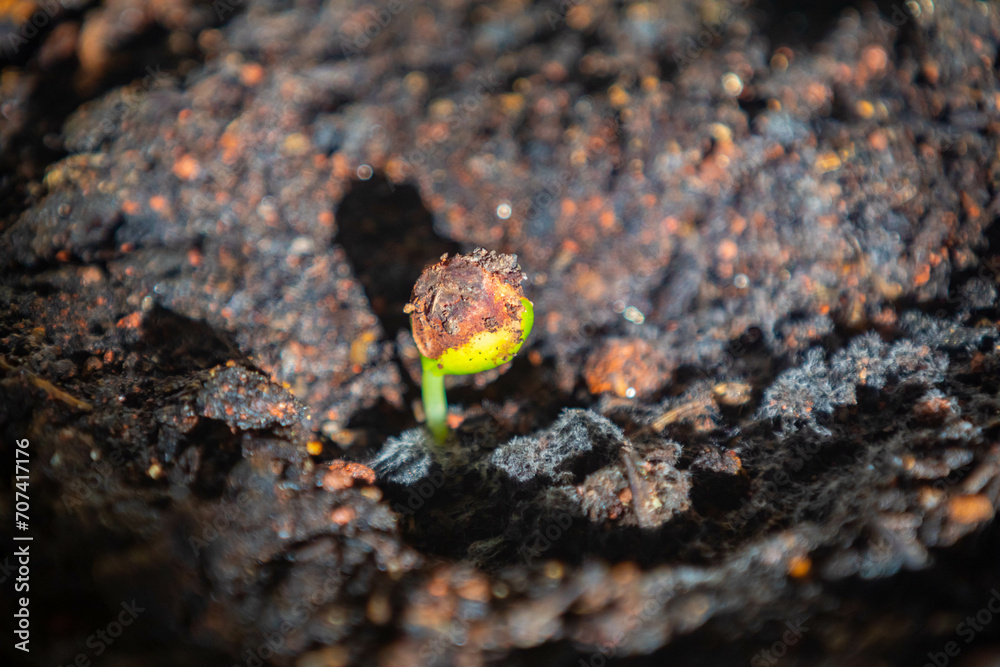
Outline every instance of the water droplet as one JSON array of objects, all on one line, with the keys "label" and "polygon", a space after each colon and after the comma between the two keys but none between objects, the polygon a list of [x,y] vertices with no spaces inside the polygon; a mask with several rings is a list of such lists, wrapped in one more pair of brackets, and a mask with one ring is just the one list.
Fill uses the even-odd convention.
[{"label": "water droplet", "polygon": [[726,93],[734,97],[740,95],[743,91],[743,83],[738,75],[732,72],[728,72],[722,76],[722,86]]},{"label": "water droplet", "polygon": [[645,315],[634,306],[628,306],[623,313],[625,319],[635,324],[642,324],[645,319]]}]

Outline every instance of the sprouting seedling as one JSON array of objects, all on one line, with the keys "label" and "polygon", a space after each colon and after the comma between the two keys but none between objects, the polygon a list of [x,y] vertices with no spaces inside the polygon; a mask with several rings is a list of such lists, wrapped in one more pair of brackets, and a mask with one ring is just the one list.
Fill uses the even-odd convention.
[{"label": "sprouting seedling", "polygon": [[403,310],[410,315],[415,342],[421,354],[422,368],[422,398],[427,425],[438,442],[443,444],[448,436],[447,407],[443,376],[478,373],[494,368],[510,360],[518,351],[530,332],[533,322],[533,305],[524,295],[520,282],[526,278],[516,261],[516,256],[502,254],[480,248],[467,255],[442,256],[441,261],[426,268],[416,282],[410,301]]}]

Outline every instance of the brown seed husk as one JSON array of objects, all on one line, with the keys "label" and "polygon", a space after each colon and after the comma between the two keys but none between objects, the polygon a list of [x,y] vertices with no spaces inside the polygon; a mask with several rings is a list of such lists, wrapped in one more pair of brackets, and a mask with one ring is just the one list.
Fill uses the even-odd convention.
[{"label": "brown seed husk", "polygon": [[441,261],[426,268],[416,282],[410,301],[403,310],[410,314],[415,342],[422,355],[431,359],[438,359],[446,350],[461,347],[477,334],[486,331],[494,331],[513,325],[518,327],[524,294],[520,283],[527,277],[518,266],[516,255],[503,254],[479,248],[466,255],[442,256]]}]

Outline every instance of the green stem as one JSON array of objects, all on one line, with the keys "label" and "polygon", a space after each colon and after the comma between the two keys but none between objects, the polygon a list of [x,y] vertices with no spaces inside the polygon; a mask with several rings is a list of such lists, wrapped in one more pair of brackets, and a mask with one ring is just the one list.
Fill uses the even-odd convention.
[{"label": "green stem", "polygon": [[422,398],[426,423],[438,444],[445,444],[449,431],[447,420],[447,402],[444,383],[444,376],[436,367],[436,362],[421,355],[422,363]]}]

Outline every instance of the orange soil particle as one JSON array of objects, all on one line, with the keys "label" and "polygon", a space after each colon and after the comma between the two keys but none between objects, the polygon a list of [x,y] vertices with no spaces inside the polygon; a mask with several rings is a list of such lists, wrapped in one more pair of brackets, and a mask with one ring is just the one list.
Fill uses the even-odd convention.
[{"label": "orange soil particle", "polygon": [[447,578],[443,576],[436,576],[429,582],[427,590],[430,595],[434,597],[442,597],[447,594],[449,587]]},{"label": "orange soil particle", "polygon": [[949,517],[955,522],[963,524],[974,524],[989,520],[994,516],[994,508],[988,497],[982,494],[960,496],[950,499],[948,507]]},{"label": "orange soil particle", "polygon": [[806,556],[795,556],[789,561],[788,568],[789,575],[794,578],[804,578],[811,572],[811,560]]},{"label": "orange soil particle", "polygon": [[367,484],[375,484],[375,473],[368,467],[358,463],[337,460],[330,463],[328,471],[323,478],[323,487],[328,491],[342,490],[353,486],[356,481],[361,481]]},{"label": "orange soil particle", "polygon": [[259,84],[263,79],[265,74],[265,70],[260,64],[254,63],[248,63],[241,68],[240,73],[240,79],[243,84],[251,87]]},{"label": "orange soil particle", "polygon": [[592,395],[611,391],[618,396],[630,398],[649,395],[664,385],[670,379],[670,371],[667,361],[661,353],[644,339],[612,339],[590,357],[585,368],[585,378]]},{"label": "orange soil particle", "polygon": [[463,582],[456,586],[456,593],[462,598],[478,602],[488,602],[490,598],[490,587],[489,582],[485,577],[479,576],[472,576],[468,580]]},{"label": "orange soil particle", "polygon": [[332,522],[341,526],[348,524],[355,518],[356,514],[355,510],[353,508],[344,506],[345,507],[339,507],[333,510],[330,517]]},{"label": "orange soil particle", "polygon": [[166,210],[167,206],[167,202],[166,198],[160,195],[156,195],[150,198],[149,203],[151,209],[157,212],[162,213]]},{"label": "orange soil particle", "polygon": [[184,181],[190,181],[196,179],[201,172],[201,168],[197,160],[189,154],[185,154],[174,163],[172,171],[176,177]]},{"label": "orange soil particle", "polygon": [[918,402],[914,407],[914,412],[918,418],[926,422],[939,422],[944,420],[952,411],[952,405],[948,398],[940,396],[933,396]]},{"label": "orange soil particle", "polygon": [[128,329],[138,328],[141,322],[142,317],[140,312],[136,312],[120,319],[116,324],[117,328],[130,328]]}]

